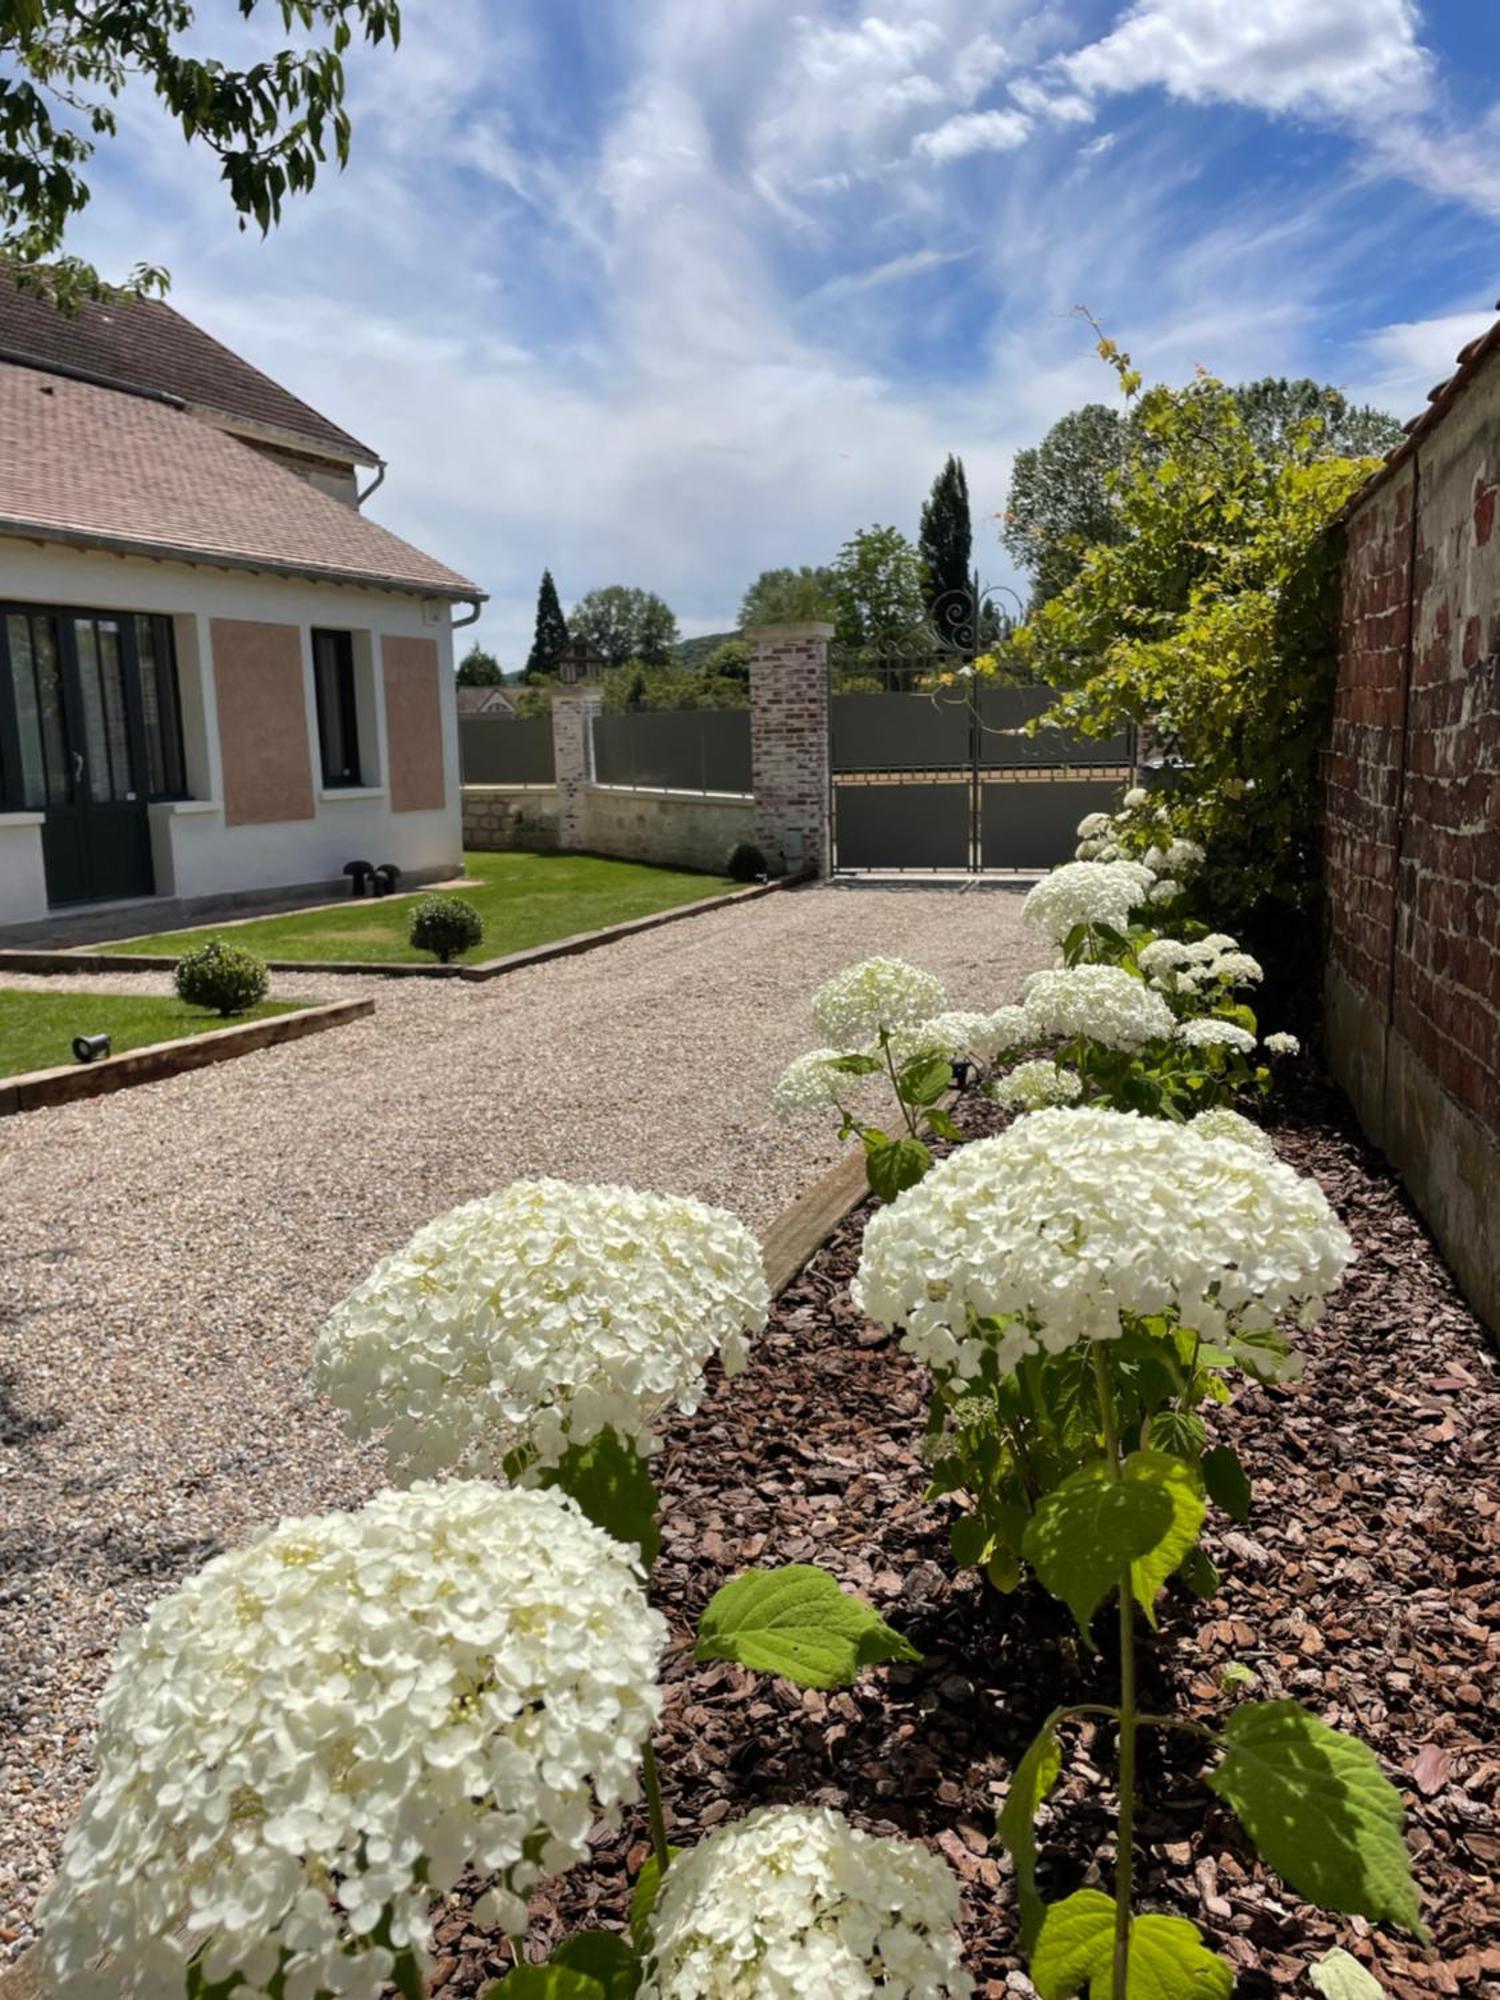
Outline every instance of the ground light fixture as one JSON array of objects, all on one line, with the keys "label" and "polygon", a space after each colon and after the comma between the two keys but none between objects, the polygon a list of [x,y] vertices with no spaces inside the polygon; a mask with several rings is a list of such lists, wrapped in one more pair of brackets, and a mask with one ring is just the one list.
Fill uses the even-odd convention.
[{"label": "ground light fixture", "polygon": [[112,1046],[111,1037],[107,1032],[93,1035],[78,1035],[72,1039],[72,1049],[77,1062],[90,1063],[110,1056]]}]

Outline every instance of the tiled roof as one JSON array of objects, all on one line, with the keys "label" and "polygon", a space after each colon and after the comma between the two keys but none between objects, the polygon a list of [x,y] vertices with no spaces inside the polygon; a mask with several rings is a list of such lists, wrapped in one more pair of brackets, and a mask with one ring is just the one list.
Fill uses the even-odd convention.
[{"label": "tiled roof", "polygon": [[457,690],[458,708],[460,715],[488,715],[504,717],[511,716],[520,697],[529,690],[520,687],[490,686],[469,687],[460,685]]},{"label": "tiled roof", "polygon": [[474,584],[228,433],[167,404],[22,366],[0,364],[0,531],[182,560],[221,563],[450,597],[482,597]]},{"label": "tiled roof", "polygon": [[66,317],[45,301],[18,289],[12,278],[0,272],[0,358],[26,362],[44,369],[59,367],[126,387],[169,395],[225,416],[283,432],[367,465],[379,464],[378,455],[169,307],[155,299],[85,303],[74,317]]}]

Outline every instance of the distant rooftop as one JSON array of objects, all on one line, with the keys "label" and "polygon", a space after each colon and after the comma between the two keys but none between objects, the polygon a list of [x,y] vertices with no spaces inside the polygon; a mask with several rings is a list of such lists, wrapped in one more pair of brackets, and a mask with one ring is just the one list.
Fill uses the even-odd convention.
[{"label": "distant rooftop", "polygon": [[46,301],[19,290],[9,276],[0,273],[0,361],[24,362],[41,369],[67,371],[116,388],[171,398],[236,421],[364,465],[379,465],[380,456],[165,304],[151,299],[85,303],[74,318],[65,317]]}]

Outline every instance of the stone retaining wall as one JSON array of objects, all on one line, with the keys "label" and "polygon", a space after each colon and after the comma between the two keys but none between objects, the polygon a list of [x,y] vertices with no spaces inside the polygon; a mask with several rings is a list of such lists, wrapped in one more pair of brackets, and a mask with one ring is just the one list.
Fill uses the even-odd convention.
[{"label": "stone retaining wall", "polygon": [[567,843],[561,841],[561,809],[556,788],[464,787],[464,846],[469,851],[554,851],[561,845],[596,854],[666,866],[721,872],[734,844],[755,837],[755,804],[750,797],[687,794],[584,785],[576,795]]}]

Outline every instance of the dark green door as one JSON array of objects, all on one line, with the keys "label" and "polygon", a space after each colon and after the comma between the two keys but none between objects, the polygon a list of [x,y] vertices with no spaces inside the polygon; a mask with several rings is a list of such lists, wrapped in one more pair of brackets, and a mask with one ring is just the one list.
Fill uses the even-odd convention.
[{"label": "dark green door", "polygon": [[4,674],[0,686],[0,728],[7,734],[6,789],[23,809],[44,811],[43,846],[49,904],[56,905],[113,900],[151,894],[154,886],[150,846],[145,748],[133,619],[123,616],[10,606],[4,611]]}]

